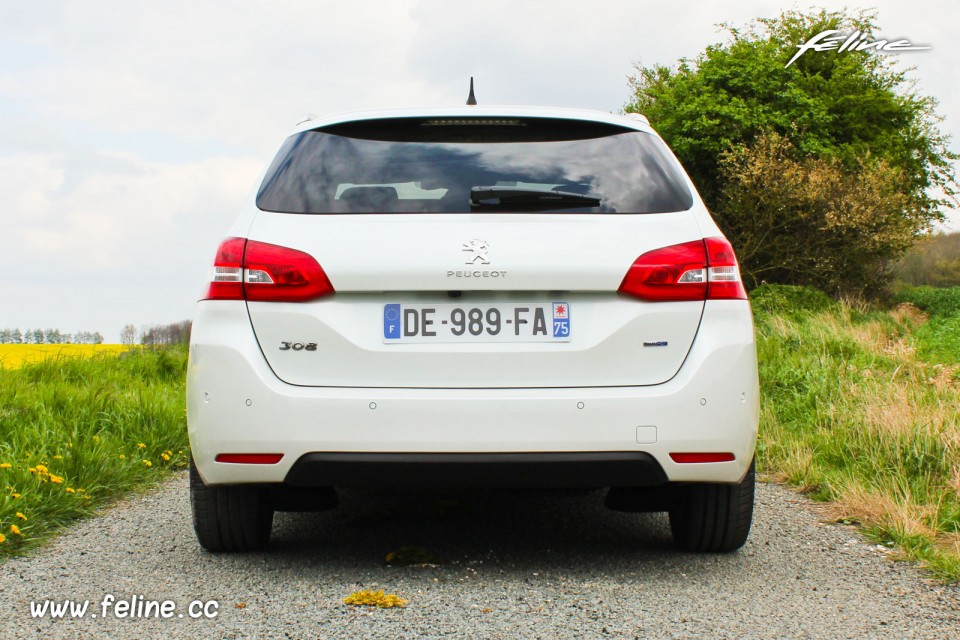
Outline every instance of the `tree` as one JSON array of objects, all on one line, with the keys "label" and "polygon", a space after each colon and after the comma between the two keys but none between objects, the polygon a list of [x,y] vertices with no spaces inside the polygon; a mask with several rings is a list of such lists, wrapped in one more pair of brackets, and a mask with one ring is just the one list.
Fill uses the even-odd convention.
[{"label": "tree", "polygon": [[934,234],[923,239],[910,249],[896,269],[896,277],[904,283],[913,286],[951,287],[960,285],[960,232]]},{"label": "tree", "polygon": [[189,341],[191,326],[191,320],[185,320],[180,322],[163,325],[154,325],[149,327],[145,327],[141,333],[141,344],[152,348],[179,344],[187,345]]},{"label": "tree", "polygon": [[127,324],[122,328],[120,335],[121,344],[131,346],[136,343],[137,332],[136,327],[132,324]]},{"label": "tree", "polygon": [[[893,56],[859,51],[807,51],[787,68],[799,45],[824,30],[861,31],[875,41],[875,13],[788,11],[773,19],[758,19],[744,30],[724,25],[730,40],[710,46],[694,60],[682,59],[676,68],[639,66],[631,82],[633,96],[625,111],[644,113],[678,155],[721,227],[741,254],[741,265],[749,280],[818,285],[853,292],[869,292],[882,286],[888,275],[888,266],[937,220],[943,220],[942,207],[956,203],[957,186],[947,137],[939,131],[934,98],[919,96]],[[849,204],[838,199],[855,193],[859,181],[870,181],[873,200],[856,212],[857,222],[869,225],[857,233]],[[848,250],[867,263],[854,274],[843,274],[839,254]],[[745,168],[761,171],[769,178],[782,177],[774,194],[763,194],[757,174],[743,174]],[[779,245],[780,251],[742,251],[740,247],[756,247],[765,242]],[[817,216],[800,204],[812,198],[817,202]],[[815,178],[824,178],[832,186],[812,184]],[[886,224],[873,225],[871,211]],[[802,173],[781,177],[777,166],[783,171]]]}]

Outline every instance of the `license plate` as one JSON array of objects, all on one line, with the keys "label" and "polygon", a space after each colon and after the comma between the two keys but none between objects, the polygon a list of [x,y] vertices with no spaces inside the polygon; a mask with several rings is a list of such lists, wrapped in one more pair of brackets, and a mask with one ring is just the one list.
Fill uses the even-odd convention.
[{"label": "license plate", "polygon": [[383,309],[383,343],[500,342],[566,342],[571,340],[570,307],[566,302],[547,303],[471,304],[384,304]]}]

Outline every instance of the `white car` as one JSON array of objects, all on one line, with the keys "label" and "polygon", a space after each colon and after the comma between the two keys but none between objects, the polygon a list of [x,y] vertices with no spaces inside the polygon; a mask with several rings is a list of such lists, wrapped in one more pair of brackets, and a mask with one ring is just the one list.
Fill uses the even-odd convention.
[{"label": "white car", "polygon": [[668,511],[676,544],[685,550],[732,551],[745,544],[752,520],[755,446],[759,413],[757,363],[751,312],[733,251],[678,162],[643,117],[551,108],[465,106],[366,112],[303,122],[287,139],[217,253],[206,298],[199,302],[193,324],[187,383],[188,426],[192,450],[191,491],[195,529],[202,546],[211,551],[261,549],[268,541],[274,512],[335,507],[337,486],[608,488],[607,506],[627,511]]}]

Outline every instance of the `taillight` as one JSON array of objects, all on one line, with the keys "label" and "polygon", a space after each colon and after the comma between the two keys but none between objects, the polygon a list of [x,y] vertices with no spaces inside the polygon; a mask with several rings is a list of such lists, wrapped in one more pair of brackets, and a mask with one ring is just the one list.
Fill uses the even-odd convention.
[{"label": "taillight", "polygon": [[313,257],[304,252],[276,245],[240,238],[228,238],[222,242],[218,250],[206,299],[223,299],[257,301],[290,302],[308,301],[334,292],[332,285],[321,267]]},{"label": "taillight", "polygon": [[726,239],[721,237],[705,238],[708,266],[708,299],[747,299],[747,295],[742,282],[736,258],[732,247]]},{"label": "taillight", "polygon": [[708,299],[747,299],[733,250],[725,238],[708,238],[662,248],[641,255],[629,269],[619,288],[619,292],[649,301],[700,301]]}]

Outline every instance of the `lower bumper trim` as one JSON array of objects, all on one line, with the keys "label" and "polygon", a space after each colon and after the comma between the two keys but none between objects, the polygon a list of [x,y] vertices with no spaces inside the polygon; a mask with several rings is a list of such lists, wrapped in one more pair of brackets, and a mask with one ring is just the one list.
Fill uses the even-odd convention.
[{"label": "lower bumper trim", "polygon": [[655,486],[668,482],[666,474],[653,456],[644,452],[606,452],[472,453],[410,453],[316,452],[305,454],[292,466],[285,479],[286,484],[293,486],[501,488],[593,488],[619,486],[630,487]]}]

